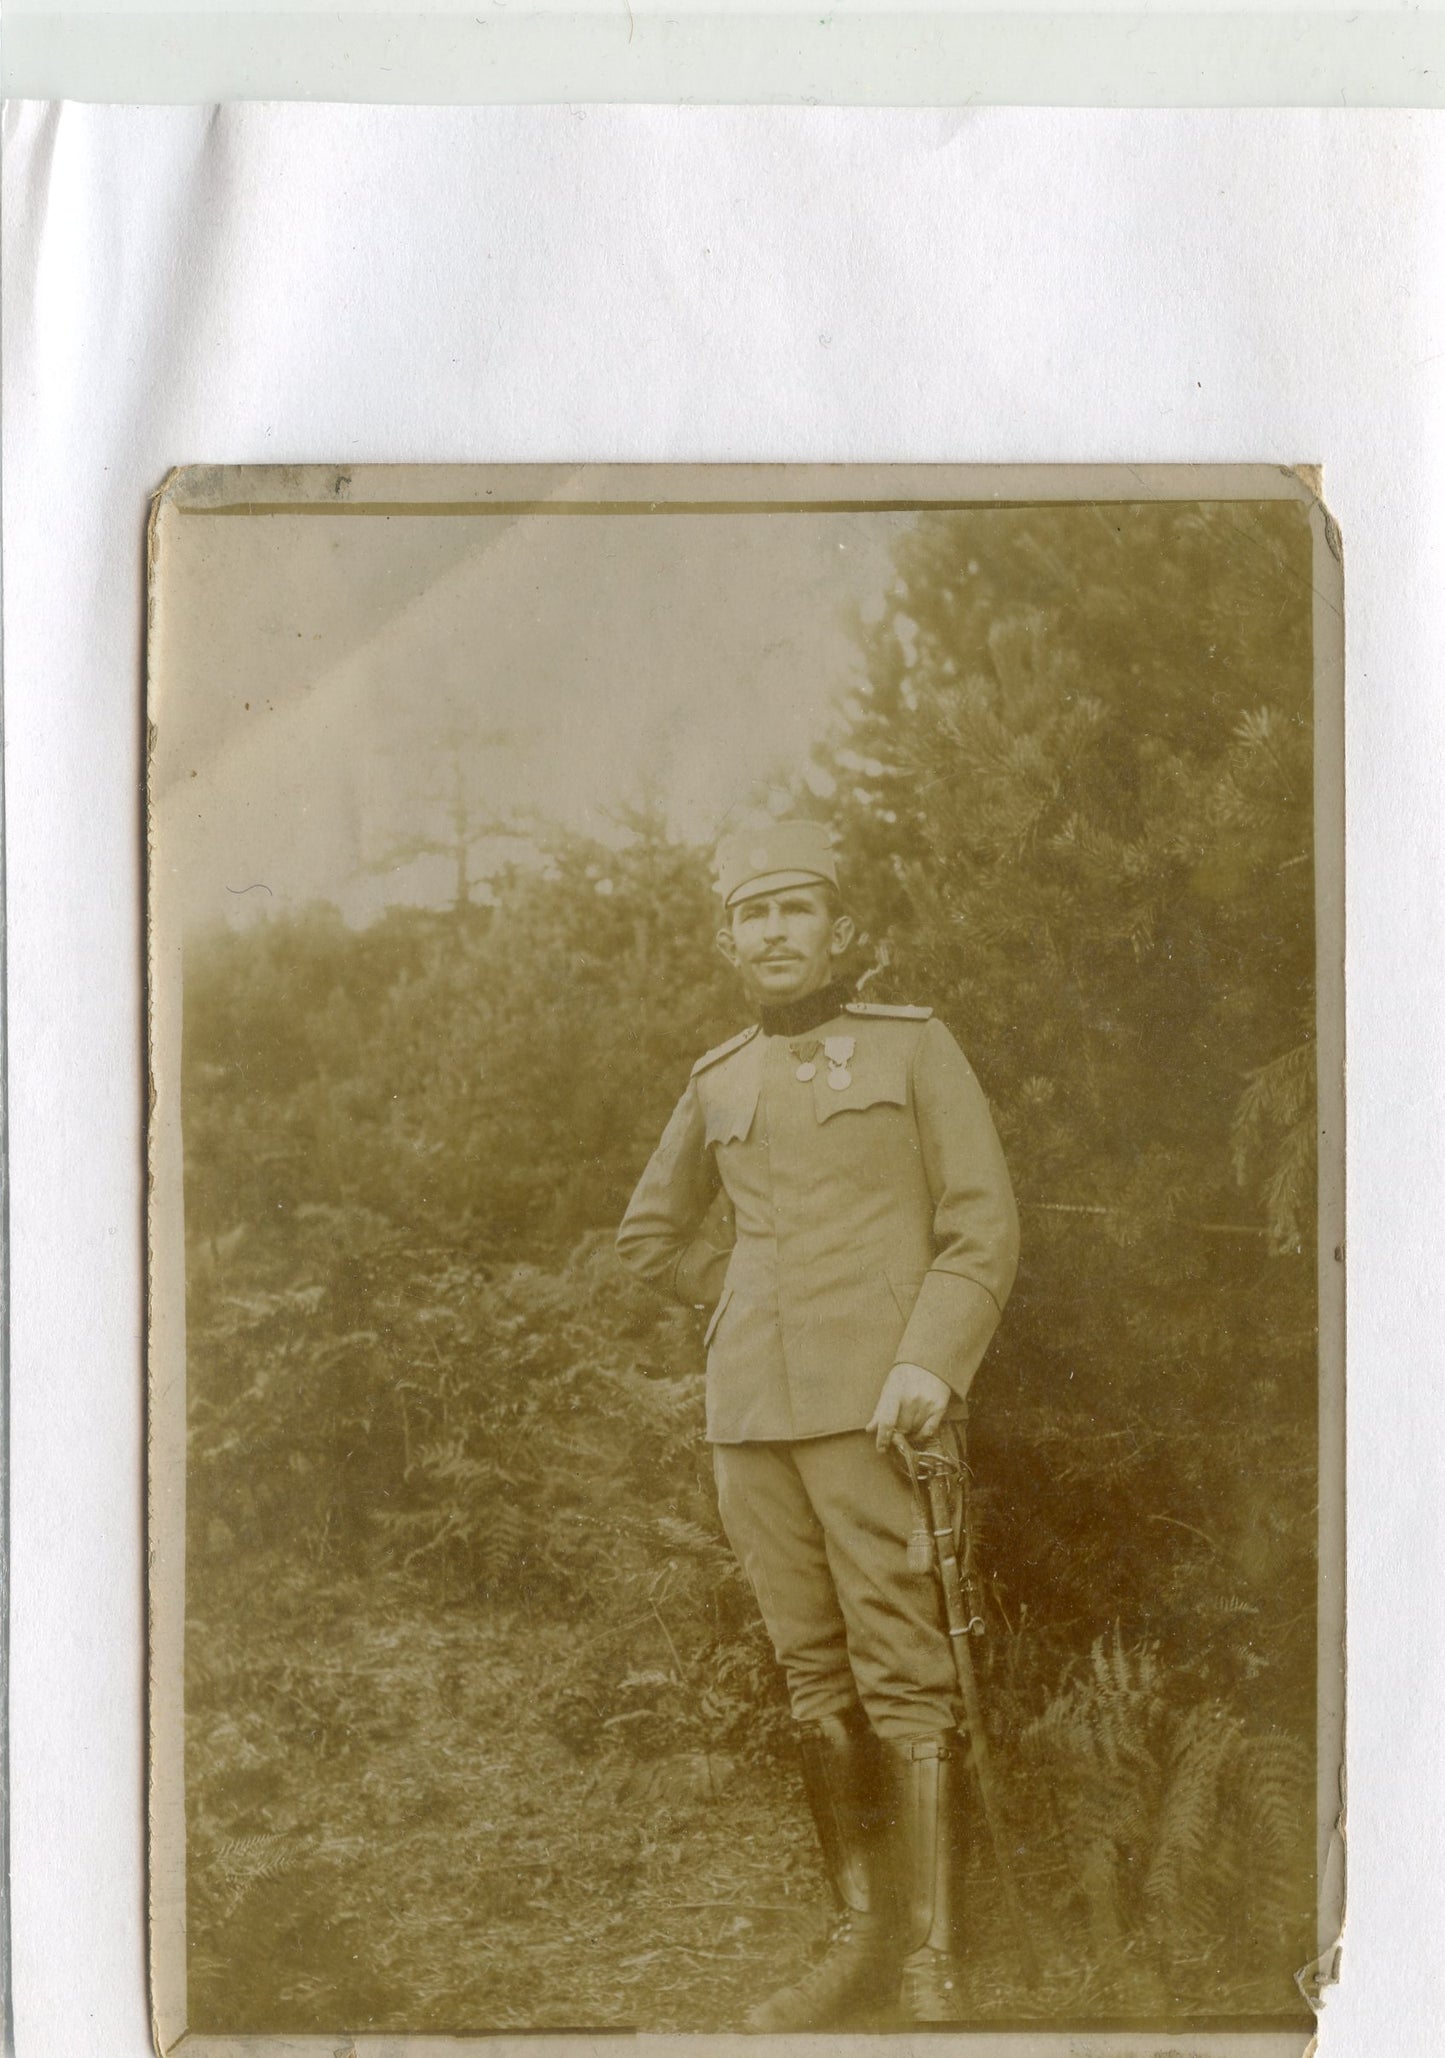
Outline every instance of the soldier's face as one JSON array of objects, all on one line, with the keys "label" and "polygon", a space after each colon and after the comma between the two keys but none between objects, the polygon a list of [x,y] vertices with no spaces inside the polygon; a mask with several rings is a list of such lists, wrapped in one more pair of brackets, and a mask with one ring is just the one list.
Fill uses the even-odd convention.
[{"label": "soldier's face", "polygon": [[730,910],[728,926],[718,933],[718,947],[736,968],[750,997],[758,1003],[771,1004],[804,997],[830,983],[853,936],[852,918],[832,912],[827,895],[821,887],[800,886],[746,899]]}]

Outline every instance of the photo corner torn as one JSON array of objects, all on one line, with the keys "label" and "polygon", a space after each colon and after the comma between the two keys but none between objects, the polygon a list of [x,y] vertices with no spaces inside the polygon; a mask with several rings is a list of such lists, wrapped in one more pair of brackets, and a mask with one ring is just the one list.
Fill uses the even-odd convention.
[{"label": "photo corner torn", "polygon": [[960,2052],[1302,2058],[1339,1954],[1344,1898],[1343,562],[1317,465],[1162,467],[179,467],[154,499],[146,550],[149,1059],[150,1950],[156,2046],[204,2054],[483,2052],[522,2034],[579,2053],[599,2036],[954,2032]]}]

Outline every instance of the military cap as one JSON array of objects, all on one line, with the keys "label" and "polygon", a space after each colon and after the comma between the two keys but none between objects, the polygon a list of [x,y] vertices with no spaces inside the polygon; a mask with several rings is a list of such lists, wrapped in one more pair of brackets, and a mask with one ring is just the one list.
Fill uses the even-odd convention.
[{"label": "military cap", "polygon": [[716,853],[717,887],[726,908],[744,899],[804,884],[838,884],[836,861],[826,825],[806,820],[783,820],[736,832],[721,840]]}]

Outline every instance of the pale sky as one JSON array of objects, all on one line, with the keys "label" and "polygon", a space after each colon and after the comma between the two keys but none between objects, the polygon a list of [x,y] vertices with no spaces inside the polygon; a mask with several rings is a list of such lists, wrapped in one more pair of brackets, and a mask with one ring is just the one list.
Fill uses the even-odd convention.
[{"label": "pale sky", "polygon": [[608,836],[608,811],[652,782],[677,833],[708,839],[753,785],[778,766],[800,764],[863,669],[845,620],[849,604],[876,618],[892,573],[890,548],[911,514],[769,511],[765,513],[449,515],[187,514],[172,525],[159,573],[153,646],[157,861],[173,878],[186,922],[233,921],[326,898],[357,922],[396,902],[447,903],[451,884],[444,861],[399,857],[406,839],[436,825],[457,742],[474,806],[528,805],[572,827]]}]

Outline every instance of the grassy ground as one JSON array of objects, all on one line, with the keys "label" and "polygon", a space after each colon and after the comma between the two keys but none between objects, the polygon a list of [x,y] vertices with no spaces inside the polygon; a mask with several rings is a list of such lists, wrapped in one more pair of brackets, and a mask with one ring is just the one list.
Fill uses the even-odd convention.
[{"label": "grassy ground", "polygon": [[[643,1760],[617,1749],[581,1759],[549,1720],[548,1682],[566,1668],[568,1627],[485,1608],[419,1612],[413,1595],[382,1583],[254,1591],[245,1610],[188,1625],[188,1820],[190,2024],[219,2031],[728,2030],[821,1939],[829,1920],[814,1845],[791,1767],[693,1752]],[[1118,1992],[1098,1987],[1087,1934],[1053,1926],[1039,1985],[1024,1990],[981,1838],[971,1858],[968,2014],[979,2021],[1117,2019]],[[1034,1906],[1049,1898],[1048,1855],[1021,1853]],[[1158,2021],[1162,1995],[1144,1985],[1133,1998]]]},{"label": "grassy ground", "polygon": [[191,2023],[221,2029],[469,2031],[526,2028],[707,2028],[735,2024],[747,2002],[819,1933],[824,1918],[810,1836],[785,1773],[694,1753],[650,1763],[608,1758],[582,1763],[546,1725],[540,1688],[565,1655],[566,1627],[457,1611],[426,1618],[404,1612],[397,1595],[373,1589],[335,1596],[335,1612],[282,1656],[280,1637],[247,1639],[273,1656],[244,1681],[215,1661],[205,1624],[192,1625],[193,1691],[189,1750]]}]

